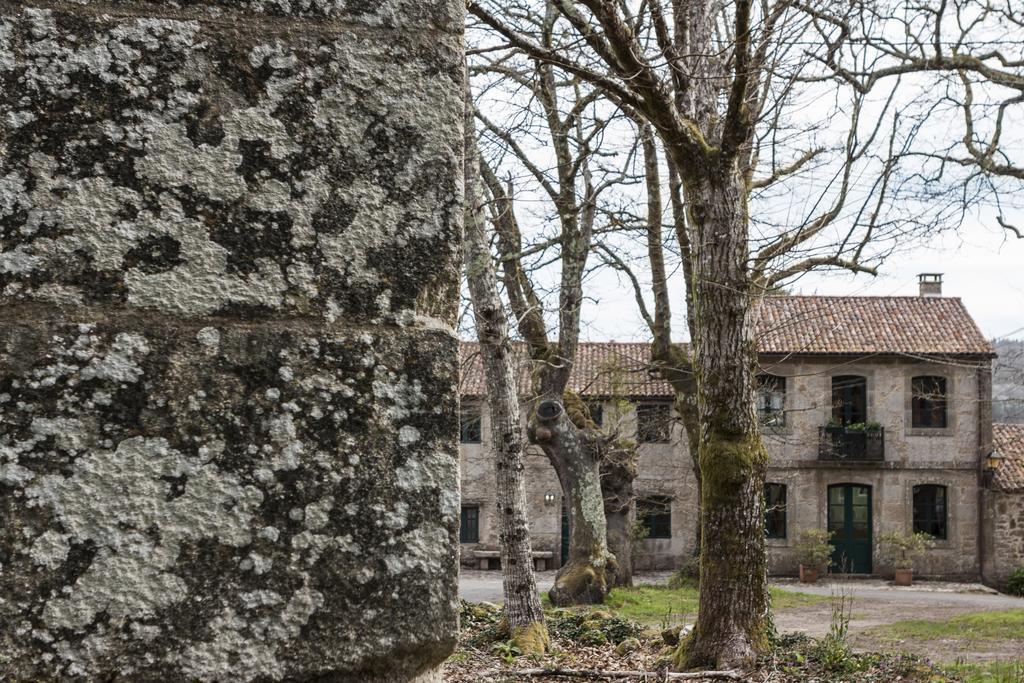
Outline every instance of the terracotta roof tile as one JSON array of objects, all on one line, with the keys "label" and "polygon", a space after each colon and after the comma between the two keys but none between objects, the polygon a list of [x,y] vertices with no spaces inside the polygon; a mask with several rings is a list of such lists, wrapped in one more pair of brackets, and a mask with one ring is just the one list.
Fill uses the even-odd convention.
[{"label": "terracotta roof tile", "polygon": [[1009,492],[1024,492],[1024,424],[1002,424],[996,423],[994,427],[994,447],[1003,457],[993,479],[993,488],[1000,491]]},{"label": "terracotta roof tile", "polygon": [[[914,356],[951,355],[994,355],[994,348],[985,338],[959,299],[943,297],[866,297],[770,296],[762,301],[757,329],[759,349],[764,354],[906,354]],[[631,397],[668,397],[673,395],[669,384],[647,374],[649,343],[581,343],[569,387],[582,394]],[[485,383],[476,343],[466,342],[462,349],[462,390],[465,395],[479,396],[485,394]],[[521,360],[520,387],[524,393],[530,389],[530,368],[524,345],[518,344],[515,349]]]},{"label": "terracotta roof tile", "polygon": [[758,328],[759,349],[764,354],[880,354],[965,355],[994,354],[994,348],[983,335],[959,298],[937,297],[841,297],[819,296],[773,296],[763,299]]},{"label": "terracotta roof tile", "polygon": [[[669,384],[650,375],[647,370],[650,356],[650,345],[646,343],[584,343],[579,344],[577,360],[570,381],[570,388],[581,395],[598,396],[620,396],[626,398],[649,397],[672,397],[673,393]],[[461,390],[464,395],[479,396],[484,394],[486,385],[479,353],[479,345],[474,342],[462,342],[461,347],[461,365],[462,369]],[[520,391],[524,393],[530,390],[530,361],[524,344],[518,343],[514,345],[520,364]]]}]

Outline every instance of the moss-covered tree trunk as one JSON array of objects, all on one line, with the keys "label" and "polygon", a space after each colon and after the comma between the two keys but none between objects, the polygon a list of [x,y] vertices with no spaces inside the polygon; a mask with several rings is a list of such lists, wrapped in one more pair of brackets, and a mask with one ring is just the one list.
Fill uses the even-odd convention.
[{"label": "moss-covered tree trunk", "polygon": [[495,493],[505,602],[504,611],[512,642],[525,654],[543,653],[547,648],[548,636],[533,569],[524,478],[524,436],[519,417],[518,366],[509,338],[506,313],[499,297],[496,273],[486,234],[472,115],[467,108],[466,125],[466,206],[464,247],[467,279],[487,385],[488,404],[491,421],[491,445],[494,456],[496,483]]},{"label": "moss-covered tree trunk", "polygon": [[636,444],[628,441],[620,441],[609,445],[601,460],[600,469],[601,485],[607,529],[607,538],[609,548],[616,558],[617,568],[613,585],[617,587],[633,586],[633,551],[635,514],[633,482],[637,474]]},{"label": "moss-covered tree trunk", "polygon": [[708,160],[709,166],[685,181],[689,221],[694,234],[691,318],[695,332],[693,356],[701,430],[699,444],[702,516],[701,585],[698,619],[693,632],[680,646],[676,663],[686,666],[742,667],[751,665],[768,640],[770,624],[763,525],[763,488],[768,460],[756,419],[753,376],[756,364],[756,348],[752,323],[758,298],[747,273],[748,215],[743,181],[733,162]]},{"label": "moss-covered tree trunk", "polygon": [[567,508],[571,532],[570,537],[569,560],[557,573],[554,586],[549,592],[549,598],[555,606],[602,603],[614,583],[617,566],[616,558],[609,549],[600,474],[602,444],[601,435],[594,430],[578,428],[569,418],[562,403],[554,398],[540,401],[529,427],[530,439],[545,452],[558,474]]}]

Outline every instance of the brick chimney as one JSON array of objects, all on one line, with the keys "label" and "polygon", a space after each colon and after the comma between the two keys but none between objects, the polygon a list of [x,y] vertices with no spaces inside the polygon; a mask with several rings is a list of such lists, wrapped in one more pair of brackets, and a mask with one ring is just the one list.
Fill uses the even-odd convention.
[{"label": "brick chimney", "polygon": [[923,273],[918,275],[919,281],[919,289],[921,297],[942,297],[943,273]]}]

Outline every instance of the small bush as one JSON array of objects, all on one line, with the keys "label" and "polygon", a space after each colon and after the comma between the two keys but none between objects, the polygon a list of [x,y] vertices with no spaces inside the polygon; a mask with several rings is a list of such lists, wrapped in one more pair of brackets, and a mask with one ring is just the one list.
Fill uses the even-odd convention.
[{"label": "small bush", "polygon": [[683,562],[678,570],[672,574],[668,581],[668,587],[674,590],[690,587],[695,587],[699,586],[699,579],[700,573],[699,558],[695,557],[690,557],[683,561]]},{"label": "small bush", "polygon": [[606,642],[617,644],[627,639],[639,636],[642,632],[641,626],[620,617],[584,611],[549,612],[547,622],[550,633],[564,639],[591,645],[596,644],[602,638]]},{"label": "small bush", "polygon": [[834,550],[834,546],[829,543],[833,534],[823,529],[812,528],[800,530],[797,535],[795,546],[798,562],[806,567],[820,567],[829,560]]},{"label": "small bush", "polygon": [[1024,597],[1024,566],[1016,570],[1011,576],[1007,585],[1007,592],[1012,595]]}]

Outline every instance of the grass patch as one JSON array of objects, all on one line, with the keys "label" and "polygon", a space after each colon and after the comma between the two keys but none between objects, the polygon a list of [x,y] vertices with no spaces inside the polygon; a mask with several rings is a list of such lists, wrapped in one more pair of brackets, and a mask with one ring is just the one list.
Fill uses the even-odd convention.
[{"label": "grass patch", "polygon": [[[687,585],[675,588],[649,585],[641,585],[630,588],[617,588],[611,591],[604,605],[595,606],[597,610],[609,610],[620,616],[648,625],[665,625],[681,621],[686,617],[695,618],[699,604],[699,591],[695,585]],[[830,597],[795,592],[771,587],[772,603],[774,609],[787,609],[827,603]]]},{"label": "grass patch", "polygon": [[1024,631],[1024,609],[1017,609],[955,616],[949,619],[936,621],[910,620],[873,628],[866,632],[872,636],[893,640],[931,640],[954,639],[972,642],[1019,639]]},{"label": "grass patch", "polygon": [[1024,680],[1024,661],[997,661],[982,663],[964,663],[960,662],[943,666],[948,672],[962,679],[963,683],[1019,683]]}]

